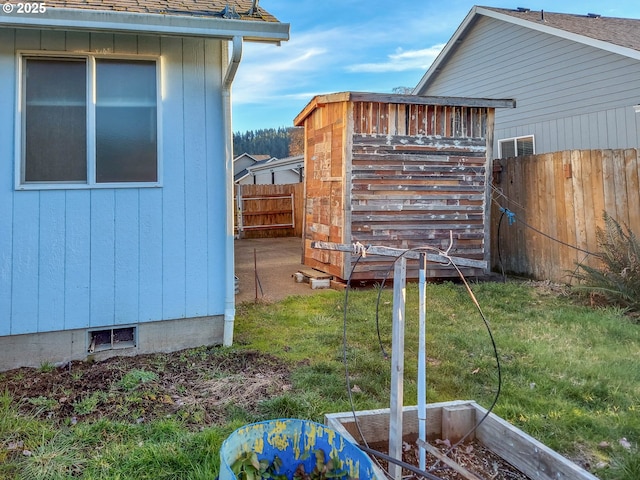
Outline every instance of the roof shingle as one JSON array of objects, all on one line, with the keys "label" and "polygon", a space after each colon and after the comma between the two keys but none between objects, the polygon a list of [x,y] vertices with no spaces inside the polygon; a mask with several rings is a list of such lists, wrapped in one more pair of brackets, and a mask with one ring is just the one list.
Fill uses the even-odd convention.
[{"label": "roof shingle", "polygon": [[606,42],[623,47],[640,50],[640,19],[635,19],[571,14],[536,11],[532,10],[526,11],[487,7],[482,8],[504,14],[524,20],[563,30],[575,34]]},{"label": "roof shingle", "polygon": [[223,11],[227,10],[236,14],[233,18],[244,20],[272,22],[279,22],[276,18],[258,5],[253,14],[249,15],[254,2],[250,0],[46,0],[47,8],[88,9],[98,11],[107,11],[137,13],[217,17],[223,18]]}]

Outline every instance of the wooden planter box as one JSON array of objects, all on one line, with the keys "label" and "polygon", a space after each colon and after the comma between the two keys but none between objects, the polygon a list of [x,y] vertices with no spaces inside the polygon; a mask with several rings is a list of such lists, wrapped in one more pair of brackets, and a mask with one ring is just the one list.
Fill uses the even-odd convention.
[{"label": "wooden planter box", "polygon": [[[497,416],[491,413],[475,431],[475,439],[530,478],[537,480],[598,480],[596,477]],[[472,428],[488,411],[472,401],[453,401],[427,405],[427,440],[449,438],[453,443]],[[389,440],[389,408],[356,412],[360,429],[368,444]],[[352,412],[325,414],[325,423],[351,441],[359,444],[362,440],[358,432]],[[417,406],[410,406],[403,409],[403,436],[417,438],[418,432]],[[376,466],[376,474],[381,480],[386,478],[383,472]]]}]

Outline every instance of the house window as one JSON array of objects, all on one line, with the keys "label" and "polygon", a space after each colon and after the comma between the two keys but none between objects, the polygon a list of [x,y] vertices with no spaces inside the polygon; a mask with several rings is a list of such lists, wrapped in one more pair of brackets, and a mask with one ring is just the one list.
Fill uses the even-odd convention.
[{"label": "house window", "polygon": [[22,141],[20,152],[19,187],[65,184],[65,189],[77,186],[105,186],[109,184],[158,184],[158,142],[157,69],[155,60],[140,60],[104,58],[91,56],[67,57],[24,56],[22,67],[21,129]]},{"label": "house window", "polygon": [[529,155],[535,154],[535,145],[533,136],[524,136],[520,137],[517,137],[499,140],[499,158],[508,158]]},{"label": "house window", "polygon": [[24,182],[87,182],[87,134],[86,130],[87,118],[87,68],[86,61],[75,59],[26,59],[24,73],[24,124],[23,128],[24,148]]}]

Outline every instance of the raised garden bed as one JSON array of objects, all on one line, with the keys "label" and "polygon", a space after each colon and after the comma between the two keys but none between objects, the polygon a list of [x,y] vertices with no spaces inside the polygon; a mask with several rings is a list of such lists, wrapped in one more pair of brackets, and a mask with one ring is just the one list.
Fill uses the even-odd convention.
[{"label": "raised garden bed", "polygon": [[[596,477],[491,412],[467,440],[473,440],[533,480],[598,480]],[[448,440],[453,444],[458,440],[484,417],[487,410],[472,401],[453,401],[427,405],[426,435],[428,443],[435,445],[436,440]],[[359,426],[359,431],[352,412],[335,413],[325,415],[325,423],[353,443],[362,443],[361,432],[368,444],[373,445],[389,441],[389,408],[356,412]],[[403,408],[403,437],[407,442],[414,441],[418,436],[418,422],[417,407],[409,406]],[[384,472],[374,465],[376,476],[381,480],[386,478]],[[462,476],[458,478],[470,478]]]}]

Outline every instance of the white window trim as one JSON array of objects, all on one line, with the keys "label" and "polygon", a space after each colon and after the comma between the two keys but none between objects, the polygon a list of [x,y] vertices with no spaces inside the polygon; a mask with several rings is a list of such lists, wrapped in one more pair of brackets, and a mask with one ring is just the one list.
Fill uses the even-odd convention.
[{"label": "white window trim", "polygon": [[[533,154],[536,155],[536,148],[535,137],[532,133],[531,135],[524,135],[513,137],[502,138],[498,140],[498,150],[499,158],[503,158],[502,151],[502,143],[505,142],[510,141],[514,142],[517,150],[517,140],[522,139],[526,139],[531,138],[533,146]],[[516,150],[516,157],[522,155],[518,155]]]},{"label": "white window trim", "polygon": [[[15,127],[15,157],[14,180],[16,190],[55,190],[133,188],[155,188],[163,186],[163,163],[162,154],[163,150],[162,119],[162,57],[156,56],[129,54],[102,54],[91,52],[77,52],[30,50],[22,50],[17,52],[16,58],[17,86],[16,90]],[[27,182],[23,181],[25,141],[23,137],[25,116],[22,114],[24,83],[23,69],[25,64],[25,57],[60,58],[73,58],[86,59],[89,73],[87,77],[87,123],[86,127],[88,133],[95,132],[95,109],[96,59],[102,58],[128,60],[152,61],[156,63],[156,108],[157,136],[156,140],[157,182],[125,182],[97,183],[95,179],[96,170],[96,148],[95,135],[87,135],[87,182]]]}]

